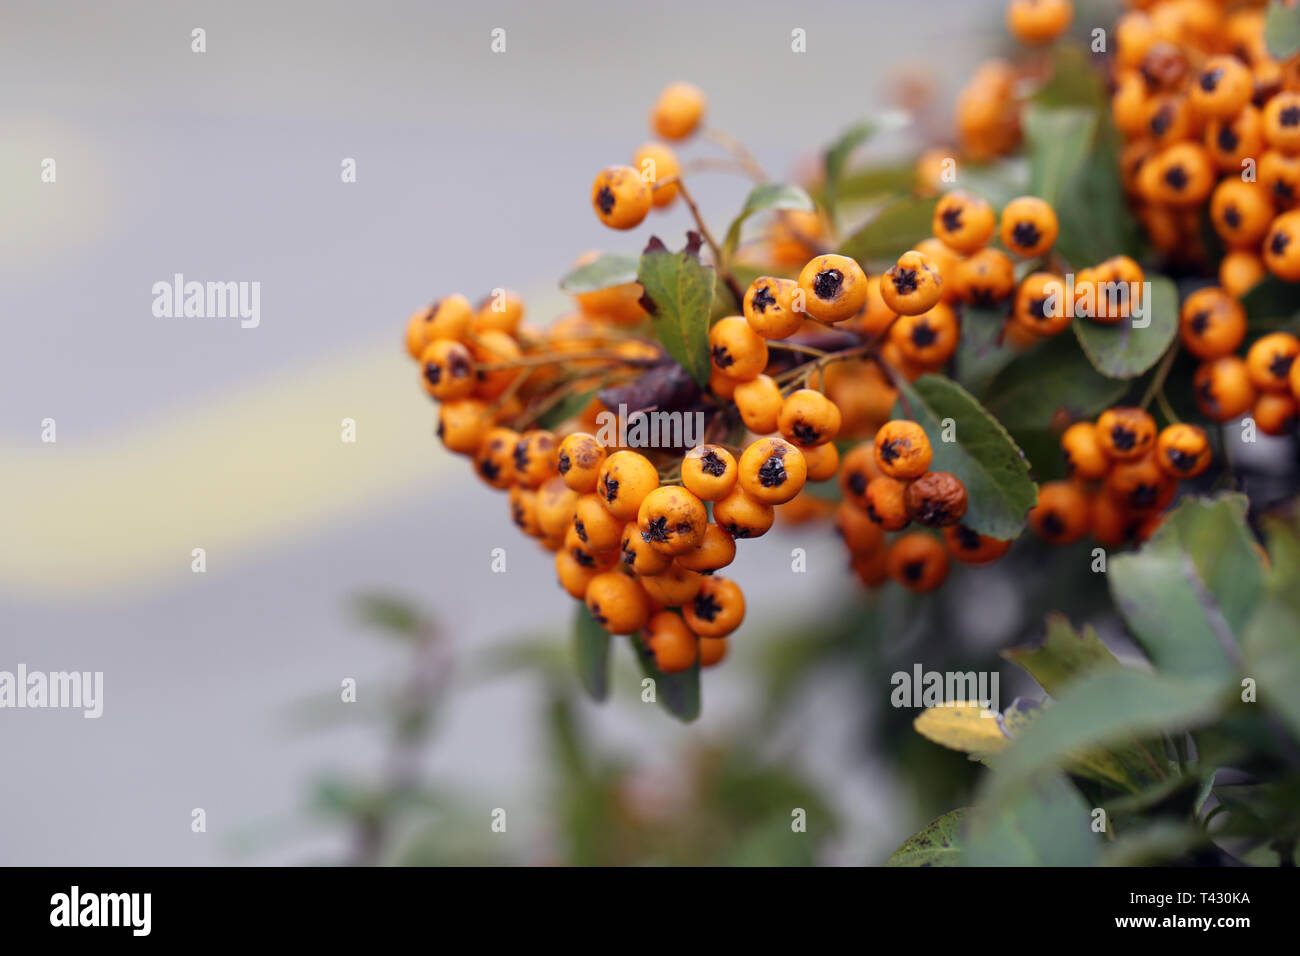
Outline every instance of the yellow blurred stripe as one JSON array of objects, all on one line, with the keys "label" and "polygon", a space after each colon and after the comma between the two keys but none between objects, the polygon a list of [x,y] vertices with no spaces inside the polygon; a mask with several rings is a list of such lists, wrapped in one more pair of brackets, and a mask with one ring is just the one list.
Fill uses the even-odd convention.
[{"label": "yellow blurred stripe", "polygon": [[[57,443],[0,447],[0,467],[9,500],[0,515],[0,589],[22,594],[54,596],[111,591],[139,585],[167,586],[191,579],[191,549],[206,548],[208,573],[217,573],[254,547],[326,524],[365,504],[409,493],[443,469],[450,460],[434,436],[435,407],[422,395],[413,365],[396,344],[335,358],[132,427],[121,433],[78,443],[76,423],[60,420]],[[356,420],[356,444],[343,442],[341,421]]]}]

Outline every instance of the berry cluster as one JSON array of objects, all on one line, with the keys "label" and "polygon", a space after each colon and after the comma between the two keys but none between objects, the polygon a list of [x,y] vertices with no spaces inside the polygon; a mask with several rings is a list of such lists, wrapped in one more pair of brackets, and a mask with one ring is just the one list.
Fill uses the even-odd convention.
[{"label": "berry cluster", "polygon": [[1060,438],[1070,479],[1045,483],[1039,489],[1038,503],[1029,516],[1030,527],[1046,542],[1059,545],[1075,543],[1089,533],[1102,547],[1117,547],[1131,540],[1146,541],[1163,520],[1163,512],[1176,496],[1179,481],[1197,477],[1211,465],[1211,449],[1205,432],[1197,426],[1177,422],[1159,431],[1152,416],[1140,408],[1120,406],[1107,409],[1094,422],[1081,421],[1070,425]]},{"label": "berry cluster", "polygon": [[1201,361],[1192,377],[1198,409],[1211,421],[1224,422],[1249,412],[1260,431],[1272,435],[1284,435],[1294,426],[1300,394],[1300,366],[1294,360],[1300,353],[1300,339],[1288,332],[1272,332],[1259,337],[1247,348],[1244,358],[1237,354],[1247,335],[1247,318],[1243,306],[1221,287],[1213,286],[1194,291],[1183,302],[1180,317],[1180,339],[1185,350]]},{"label": "berry cluster", "polygon": [[1208,208],[1210,222],[1227,251],[1219,268],[1220,285],[1231,295],[1240,296],[1268,272],[1287,281],[1300,280],[1300,236],[1300,212],[1292,211],[1300,194],[1300,64],[1274,60],[1265,43],[1265,14],[1258,6],[1162,1],[1125,13],[1116,24],[1111,114],[1126,142],[1120,163],[1124,181],[1152,243],[1168,255],[1202,247],[1201,215]]},{"label": "berry cluster", "polygon": [[[909,420],[890,420],[879,428],[872,440],[858,444],[844,455],[839,481],[843,497],[834,515],[837,529],[851,555],[853,569],[865,586],[874,588],[890,578],[909,590],[921,592],[936,589],[947,577],[950,556],[968,565],[987,564],[1004,555],[1012,543],[980,535],[960,524],[968,506],[967,490],[959,479],[947,472],[930,470],[933,452],[925,431]],[[887,542],[885,532],[901,532],[913,522],[942,532],[943,540],[923,531],[906,532]]]}]

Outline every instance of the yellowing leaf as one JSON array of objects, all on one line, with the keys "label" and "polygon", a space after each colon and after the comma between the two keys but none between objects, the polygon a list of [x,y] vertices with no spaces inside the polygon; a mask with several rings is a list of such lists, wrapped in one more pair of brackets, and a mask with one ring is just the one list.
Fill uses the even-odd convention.
[{"label": "yellowing leaf", "polygon": [[977,703],[962,703],[928,708],[915,719],[914,727],[920,734],[933,742],[949,748],[971,754],[986,754],[996,752],[1006,747],[1010,742],[1000,728],[996,713],[985,709]]}]

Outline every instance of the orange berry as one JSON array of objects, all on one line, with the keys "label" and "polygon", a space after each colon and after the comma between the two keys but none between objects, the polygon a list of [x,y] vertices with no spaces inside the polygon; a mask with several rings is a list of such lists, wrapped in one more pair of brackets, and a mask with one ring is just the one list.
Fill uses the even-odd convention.
[{"label": "orange berry", "polygon": [[1226,355],[1202,363],[1193,374],[1193,385],[1198,407],[1206,417],[1219,422],[1231,420],[1245,413],[1256,401],[1256,390],[1251,381],[1245,360],[1235,355]]},{"label": "orange berry", "polygon": [[1212,455],[1209,443],[1204,430],[1197,426],[1179,423],[1168,426],[1162,430],[1157,440],[1155,460],[1158,466],[1167,474],[1176,479],[1190,479],[1203,473],[1210,464]]},{"label": "orange berry", "polygon": [[734,538],[754,538],[765,534],[771,527],[774,521],[774,507],[751,496],[741,487],[737,486],[729,495],[714,504],[714,520]]},{"label": "orange berry", "polygon": [[1157,432],[1155,422],[1146,411],[1133,407],[1113,407],[1105,411],[1099,416],[1096,426],[1098,439],[1107,456],[1116,461],[1129,461],[1143,457],[1154,447]]},{"label": "orange berry", "polygon": [[1061,443],[1065,456],[1067,473],[1073,477],[1088,480],[1102,478],[1109,470],[1111,463],[1096,426],[1089,422],[1077,422],[1069,427],[1062,436]]},{"label": "orange berry", "polygon": [[877,431],[874,441],[875,463],[880,472],[887,476],[902,480],[908,480],[919,477],[928,470],[933,456],[929,440],[922,428],[914,422],[902,420],[894,420],[886,423]]},{"label": "orange berry", "polygon": [[652,109],[650,123],[656,134],[670,141],[684,139],[695,131],[704,116],[707,104],[704,93],[691,83],[677,82],[669,85],[662,90]]},{"label": "orange berry", "polygon": [[920,592],[927,592],[938,588],[946,579],[949,569],[948,553],[938,538],[923,532],[911,532],[901,536],[890,545],[886,559],[889,574],[898,583],[909,590]]},{"label": "orange berry", "polygon": [[691,601],[682,606],[683,617],[692,631],[701,637],[716,638],[724,637],[736,630],[743,620],[745,612],[744,594],[735,582],[722,577],[712,576],[704,578],[699,589]]},{"label": "orange berry", "polygon": [[778,427],[788,441],[799,447],[810,447],[834,440],[842,424],[841,414],[837,406],[824,395],[813,389],[804,388],[795,391],[784,399],[778,418]]},{"label": "orange berry", "polygon": [[678,556],[676,560],[679,565],[688,570],[703,572],[715,571],[730,564],[734,559],[736,551],[735,540],[727,531],[715,524],[711,524],[706,527],[703,539],[697,547]]},{"label": "orange berry", "polygon": [[1049,543],[1061,545],[1073,543],[1083,537],[1089,529],[1089,508],[1088,499],[1078,486],[1071,482],[1059,481],[1042,484],[1038,491],[1038,502],[1029,514],[1029,526],[1040,538]]},{"label": "orange berry", "polygon": [[1010,549],[1011,541],[997,539],[976,533],[961,523],[944,527],[943,532],[945,542],[952,557],[964,564],[971,565],[982,565],[991,563],[1001,558]]},{"label": "orange berry", "polygon": [[736,384],[732,398],[747,429],[756,434],[766,434],[776,431],[784,399],[775,380],[769,376],[762,374],[751,380]]},{"label": "orange berry", "polygon": [[638,580],[617,571],[605,571],[595,576],[588,585],[585,596],[586,605],[597,623],[611,634],[633,634],[645,625],[649,617],[650,606],[646,594],[638,584]]},{"label": "orange berry", "polygon": [[1056,213],[1050,204],[1038,197],[1025,196],[1011,200],[1003,209],[1000,222],[1000,232],[1003,245],[1012,253],[1022,258],[1035,258],[1044,254],[1053,246],[1059,233],[1059,223]]},{"label": "orange berry", "polygon": [[764,276],[756,279],[751,283],[743,298],[743,310],[745,318],[754,331],[766,339],[784,339],[798,331],[804,320],[804,314],[794,308],[794,296],[799,286],[794,280]]},{"label": "orange berry", "polygon": [[657,208],[663,208],[672,204],[679,192],[676,180],[680,174],[680,164],[674,151],[662,143],[651,142],[644,144],[633,156],[633,166],[650,189],[652,205]]},{"label": "orange berry", "polygon": [[972,253],[984,246],[992,236],[995,224],[995,217],[991,206],[982,198],[956,190],[947,194],[941,198],[936,206],[932,223],[933,235],[958,253]]},{"label": "orange berry", "polygon": [[804,486],[807,474],[806,462],[798,447],[780,438],[770,437],[758,439],[748,446],[742,454],[738,464],[738,486],[753,499],[768,505],[782,504],[795,497]]},{"label": "orange berry", "polygon": [[659,485],[658,473],[654,466],[645,456],[633,451],[618,451],[606,458],[598,473],[597,492],[606,509],[621,521],[633,520],[646,496]]},{"label": "orange berry", "polygon": [[1247,370],[1252,383],[1260,391],[1285,393],[1289,387],[1289,376],[1291,368],[1300,352],[1300,339],[1288,332],[1275,332],[1264,335],[1252,344],[1246,355]]},{"label": "orange berry", "polygon": [[709,344],[713,367],[730,378],[739,381],[745,381],[755,378],[764,371],[768,362],[768,348],[765,340],[751,328],[744,316],[730,316],[717,321],[709,331]]},{"label": "orange berry", "polygon": [[678,486],[660,486],[649,492],[640,504],[636,521],[643,535],[656,550],[668,555],[675,555],[695,548],[702,542],[708,521],[707,511],[702,501],[688,490]]},{"label": "orange berry", "polygon": [[882,276],[878,288],[885,305],[892,311],[901,315],[916,315],[927,311],[940,301],[942,294],[943,278],[937,266],[923,253],[916,250],[910,250],[902,255]]},{"label": "orange berry", "polygon": [[851,258],[835,254],[814,256],[803,268],[798,278],[798,288],[803,294],[805,311],[814,318],[827,322],[837,322],[850,318],[861,310],[866,301],[868,290],[867,277],[859,264]]}]

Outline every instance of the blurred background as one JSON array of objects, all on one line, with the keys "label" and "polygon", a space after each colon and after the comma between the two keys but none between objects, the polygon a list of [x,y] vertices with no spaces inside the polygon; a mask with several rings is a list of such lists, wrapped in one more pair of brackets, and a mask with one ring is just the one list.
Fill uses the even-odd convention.
[{"label": "blurred background", "polygon": [[[61,865],[329,862],[879,862],[919,825],[953,804],[969,765],[910,733],[910,713],[887,708],[891,663],[974,669],[1042,619],[1016,604],[1010,574],[956,575],[941,599],[917,603],[896,594],[869,616],[829,526],[804,526],[740,551],[735,571],[749,598],[749,618],[725,666],[704,674],[704,716],[685,726],[639,700],[631,654],[619,641],[614,698],[602,707],[583,699],[566,659],[573,603],[555,584],[551,559],[510,525],[506,504],[436,444],[433,415],[400,344],[407,313],[439,294],[516,287],[539,322],[566,309],[555,283],[581,251],[598,246],[635,253],[651,230],[677,244],[689,221],[680,205],[631,236],[611,236],[587,208],[591,176],[647,140],[646,112],[664,83],[686,78],[708,91],[711,123],[740,137],[778,177],[808,163],[843,127],[891,105],[902,76],[926,77],[939,105],[1003,36],[999,1],[606,4],[602,3],[5,2],[0,37],[4,135],[0,140],[0,300],[7,337],[0,366],[0,669],[104,671],[104,716],[85,721],[78,711],[1,711],[0,862]],[[242,330],[237,319],[154,317],[152,286],[177,272],[192,280],[261,282],[261,326]],[[748,189],[743,180],[702,173],[693,189],[715,231],[723,228]],[[397,787],[418,808],[409,840],[390,839],[392,781],[409,781],[413,766],[428,785]],[[364,594],[396,595],[422,617],[411,627],[405,606],[357,614]],[[796,845],[788,838],[791,806],[809,810],[808,835]],[[790,572],[793,547],[808,550],[808,574]],[[492,549],[507,549],[508,573],[491,573]],[[807,54],[790,52],[792,29],[807,30]],[[357,680],[357,704],[338,701],[344,679]],[[191,573],[192,549],[206,549],[207,573]],[[340,441],[341,419],[356,420],[356,444]],[[507,810],[507,833],[489,831],[494,809]],[[507,52],[490,52],[490,32],[505,29]],[[357,183],[340,182],[344,159],[356,160]],[[56,160],[57,182],[40,181],[44,159]],[[194,28],[205,30],[206,53],[190,52]],[[191,832],[193,809],[206,811],[207,832]],[[44,419],[56,421],[57,443],[41,442]]]}]

